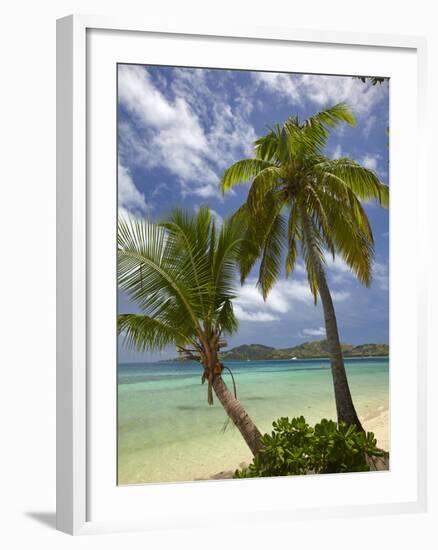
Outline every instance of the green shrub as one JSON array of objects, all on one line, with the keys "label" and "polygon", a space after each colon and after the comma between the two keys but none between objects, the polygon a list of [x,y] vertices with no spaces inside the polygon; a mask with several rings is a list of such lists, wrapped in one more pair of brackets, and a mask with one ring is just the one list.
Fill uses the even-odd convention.
[{"label": "green shrub", "polygon": [[262,438],[264,448],[247,468],[235,471],[235,478],[284,476],[293,475],[370,471],[366,459],[366,454],[370,457],[385,457],[389,454],[377,448],[374,434],[370,432],[366,433],[360,431],[354,426],[323,419],[312,428],[302,416],[291,419],[281,418],[273,422],[273,431],[269,434],[265,434]]}]

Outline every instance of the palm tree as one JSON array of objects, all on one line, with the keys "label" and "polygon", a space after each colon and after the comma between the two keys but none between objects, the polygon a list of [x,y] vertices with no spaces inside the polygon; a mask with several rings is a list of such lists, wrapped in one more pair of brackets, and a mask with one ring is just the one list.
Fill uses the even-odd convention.
[{"label": "palm tree", "polygon": [[142,314],[122,314],[118,316],[118,331],[123,334],[127,346],[138,351],[153,350],[162,350],[170,345],[175,345],[184,358],[198,361],[203,370],[201,383],[208,382],[208,403],[213,405],[213,390],[228,416],[239,430],[253,454],[257,454],[261,447],[261,434],[236,397],[228,389],[222,377],[224,366],[220,359],[220,349],[226,345],[222,335],[234,333],[238,327],[238,321],[233,310],[232,300],[236,295],[236,278],[239,258],[243,248],[251,250],[251,245],[242,238],[243,230],[241,222],[236,219],[227,221],[218,229],[209,210],[203,207],[195,216],[179,209],[173,211],[168,221],[158,224],[131,218],[120,219],[118,230],[118,284],[139,307]]},{"label": "palm tree", "polygon": [[328,343],[338,419],[362,428],[354,407],[345,370],[335,312],[325,272],[325,252],[341,256],[353,272],[364,285],[369,286],[371,282],[374,247],[372,230],[361,201],[373,200],[387,208],[389,200],[388,187],[382,184],[375,173],[349,158],[329,159],[323,153],[330,130],[342,122],[355,125],[354,115],[345,104],[339,104],[316,114],[303,122],[292,116],[282,125],[277,125],[255,142],[255,157],[238,161],[226,170],[221,181],[221,187],[224,193],[239,183],[252,182],[245,202],[234,216],[245,220],[248,238],[259,245],[256,253],[251,249],[246,250],[240,261],[241,281],[245,280],[255,263],[260,258],[258,285],[265,299],[280,275],[283,254],[285,258],[286,276],[293,272],[300,249],[306,267],[309,284],[316,303],[318,294],[322,301]]}]

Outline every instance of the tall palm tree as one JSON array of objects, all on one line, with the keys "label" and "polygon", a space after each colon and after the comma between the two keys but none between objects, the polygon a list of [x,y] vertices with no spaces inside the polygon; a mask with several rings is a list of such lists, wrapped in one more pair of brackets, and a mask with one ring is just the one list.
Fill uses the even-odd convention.
[{"label": "tall palm tree", "polygon": [[257,454],[261,447],[261,434],[236,397],[227,387],[222,377],[223,365],[220,359],[220,349],[226,345],[222,337],[237,331],[238,321],[233,311],[232,301],[236,294],[236,276],[238,269],[238,260],[243,248],[251,250],[251,245],[244,240],[242,223],[237,219],[226,221],[218,230],[209,210],[203,207],[195,216],[179,209],[174,210],[166,223],[156,224],[132,218],[120,220],[118,230],[118,284],[139,307],[142,314],[122,314],[118,316],[118,331],[123,334],[127,346],[138,351],[153,350],[162,350],[170,345],[175,345],[184,358],[198,361],[202,369],[202,382],[208,381],[208,403],[213,404],[213,391],[229,417],[239,430],[253,454]]},{"label": "tall palm tree", "polygon": [[294,269],[300,248],[306,267],[309,284],[316,303],[318,294],[322,301],[328,343],[338,419],[362,428],[354,407],[345,370],[335,312],[325,272],[325,252],[341,256],[360,281],[367,286],[371,283],[374,247],[372,230],[361,201],[373,200],[387,208],[389,200],[388,187],[382,184],[375,173],[349,158],[330,159],[322,154],[331,130],[342,122],[355,125],[354,115],[345,104],[337,104],[301,122],[297,117],[290,117],[284,124],[275,126],[265,135],[255,142],[255,157],[238,161],[226,170],[221,181],[221,187],[224,193],[239,183],[252,182],[245,202],[234,216],[245,220],[248,238],[258,244],[258,251],[249,249],[242,255],[240,266],[242,283],[260,258],[258,285],[265,299],[281,273],[282,259],[285,255],[285,271],[288,276]]}]

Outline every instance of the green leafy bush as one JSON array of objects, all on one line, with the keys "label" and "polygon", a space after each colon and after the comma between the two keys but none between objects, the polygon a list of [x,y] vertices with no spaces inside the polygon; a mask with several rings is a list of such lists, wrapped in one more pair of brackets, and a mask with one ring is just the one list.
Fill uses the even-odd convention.
[{"label": "green leafy bush", "polygon": [[293,475],[370,471],[366,457],[387,457],[388,453],[377,448],[377,443],[373,433],[361,432],[354,426],[323,419],[312,428],[302,416],[291,419],[281,418],[273,422],[273,431],[269,434],[265,434],[262,438],[264,448],[247,468],[235,471],[235,478],[284,476]]}]

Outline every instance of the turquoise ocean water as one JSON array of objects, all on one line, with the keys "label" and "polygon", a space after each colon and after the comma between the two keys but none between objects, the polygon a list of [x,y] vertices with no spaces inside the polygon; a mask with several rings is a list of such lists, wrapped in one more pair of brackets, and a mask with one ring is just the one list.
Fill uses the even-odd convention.
[{"label": "turquoise ocean water", "polygon": [[[207,479],[222,471],[234,471],[240,464],[251,460],[251,455],[237,429],[230,425],[223,431],[226,415],[217,399],[211,408],[207,403],[206,385],[200,384],[201,370],[198,364],[166,363],[132,363],[118,365],[118,483],[123,484]],[[225,362],[235,376],[238,398],[262,432],[270,431],[272,421],[278,417],[304,415],[309,422],[314,423],[324,417],[336,419],[331,374],[328,359],[311,359],[313,360]],[[389,407],[389,363],[387,358],[347,359],[346,367],[353,399],[359,415],[363,419],[370,419]],[[232,390],[231,377],[225,371],[224,379]]]}]

